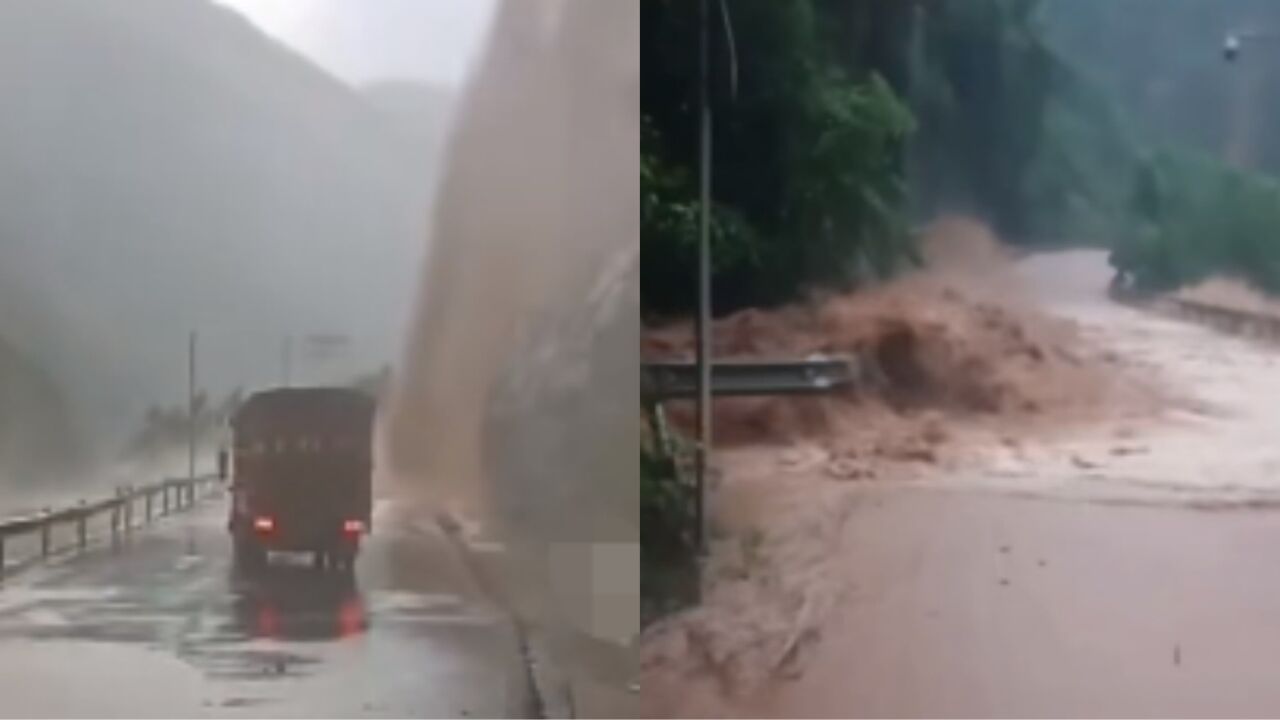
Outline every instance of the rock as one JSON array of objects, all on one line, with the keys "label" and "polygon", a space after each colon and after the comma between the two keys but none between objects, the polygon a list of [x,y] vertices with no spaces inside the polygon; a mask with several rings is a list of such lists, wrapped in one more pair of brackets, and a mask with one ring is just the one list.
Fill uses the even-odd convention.
[{"label": "rock", "polygon": [[839,458],[829,463],[826,468],[827,474],[836,479],[841,480],[853,480],[866,479],[871,476],[869,469],[847,458]]},{"label": "rock", "polygon": [[921,436],[924,441],[930,445],[937,445],[949,440],[949,435],[941,418],[934,416],[930,416],[926,421],[923,428]]},{"label": "rock", "polygon": [[897,450],[893,455],[899,459],[905,460],[922,462],[932,464],[937,463],[938,459],[934,450],[928,447],[905,447]]},{"label": "rock", "polygon": [[794,448],[784,452],[781,456],[780,463],[785,467],[794,467],[804,462],[806,458],[806,452],[801,448]]},{"label": "rock", "polygon": [[1078,468],[1083,469],[1095,469],[1101,466],[1099,464],[1085,459],[1078,455],[1073,455],[1071,459],[1072,464]]}]

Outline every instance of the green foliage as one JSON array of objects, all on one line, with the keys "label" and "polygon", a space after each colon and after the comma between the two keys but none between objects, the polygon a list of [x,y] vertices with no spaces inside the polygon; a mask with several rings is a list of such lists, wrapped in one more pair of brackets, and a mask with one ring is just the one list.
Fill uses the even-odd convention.
[{"label": "green foliage", "polygon": [[1153,293],[1197,282],[1214,273],[1240,277],[1266,292],[1280,292],[1280,239],[1275,232],[1280,226],[1280,184],[1268,177],[1233,169],[1212,158],[1183,152],[1178,154],[1166,154],[1139,169],[1133,179],[1131,228],[1113,248],[1111,263],[1120,273],[1129,275],[1136,289]]},{"label": "green foliage", "polygon": [[647,621],[693,601],[697,588],[697,567],[694,542],[693,489],[680,479],[675,460],[653,442],[642,442],[640,453],[641,502],[640,511],[642,552],[641,587],[643,620]]},{"label": "green foliage", "polygon": [[[918,221],[952,210],[982,216],[1012,243],[1058,242],[1115,236],[1127,221],[1126,182],[1136,164],[1133,135],[1109,99],[1047,46],[1036,0],[791,0],[730,0],[738,66],[732,75],[720,12],[713,12],[711,79],[714,124],[712,242],[716,311],[787,301],[808,285],[843,286],[890,274],[919,258],[906,226],[907,202]],[[684,313],[693,308],[699,223],[698,2],[650,0],[642,5],[642,302],[649,312]]]},{"label": "green foliage", "polygon": [[[867,68],[853,74],[833,60],[820,31],[822,20],[812,1],[739,0],[730,4],[738,60],[736,93],[729,95],[731,79],[722,29],[717,26],[713,81],[714,129],[712,234],[716,310],[786,301],[808,284],[839,284],[889,272],[914,255],[903,217],[902,153],[912,122],[910,113],[885,81]],[[698,187],[697,2],[655,0],[642,4],[642,114],[642,301],[647,310],[665,312],[687,311],[693,303],[699,216]]]},{"label": "green foliage", "polygon": [[1045,109],[1053,88],[1054,58],[1042,40],[1033,16],[1036,3],[1016,0],[955,0],[928,3],[922,13],[910,97],[921,124],[912,170],[916,179],[917,202],[927,214],[954,207],[986,217],[1006,238],[1023,238],[1032,227],[1027,178],[1043,142]]}]

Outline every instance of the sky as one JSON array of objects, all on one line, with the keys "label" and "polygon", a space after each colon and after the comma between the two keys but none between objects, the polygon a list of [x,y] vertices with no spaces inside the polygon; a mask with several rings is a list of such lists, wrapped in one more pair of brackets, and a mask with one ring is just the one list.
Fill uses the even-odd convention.
[{"label": "sky", "polygon": [[461,83],[484,38],[496,0],[211,0],[239,12],[264,31],[338,77],[354,85],[387,80],[419,80],[452,87]]}]

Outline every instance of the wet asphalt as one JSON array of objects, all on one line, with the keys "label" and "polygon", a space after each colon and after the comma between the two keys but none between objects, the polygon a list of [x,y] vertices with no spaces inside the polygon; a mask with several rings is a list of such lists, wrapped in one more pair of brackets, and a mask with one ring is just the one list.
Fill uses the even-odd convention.
[{"label": "wet asphalt", "polygon": [[76,555],[32,566],[0,582],[0,717],[245,717],[478,717],[517,716],[528,712],[529,690],[512,629],[502,613],[485,597],[452,546],[434,526],[389,502],[378,502],[373,527],[353,575],[315,570],[307,557],[276,556],[268,567],[248,572],[235,567],[225,528],[225,499],[211,499],[186,514],[171,516],[115,545],[105,543]]}]

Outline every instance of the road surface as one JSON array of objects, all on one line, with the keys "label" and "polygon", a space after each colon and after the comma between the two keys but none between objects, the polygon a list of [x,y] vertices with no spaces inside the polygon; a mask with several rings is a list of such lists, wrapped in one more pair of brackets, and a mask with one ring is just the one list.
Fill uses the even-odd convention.
[{"label": "road surface", "polygon": [[126,547],[103,547],[24,571],[0,585],[0,677],[5,678],[0,717],[445,717],[526,715],[530,690],[510,624],[484,596],[442,533],[388,502],[378,503],[373,533],[353,579],[317,572],[303,564],[284,563],[247,576],[233,568],[225,529],[225,502],[214,499],[187,514],[175,515],[137,533]]},{"label": "road surface", "polygon": [[1121,506],[938,489],[898,490],[867,496],[850,518],[842,563],[856,576],[849,597],[826,628],[800,679],[778,683],[766,696],[746,700],[742,709],[751,714],[787,717],[1216,717],[1273,716],[1280,711],[1280,687],[1274,676],[1280,660],[1280,513],[1269,511],[1208,511],[1156,506]]}]

